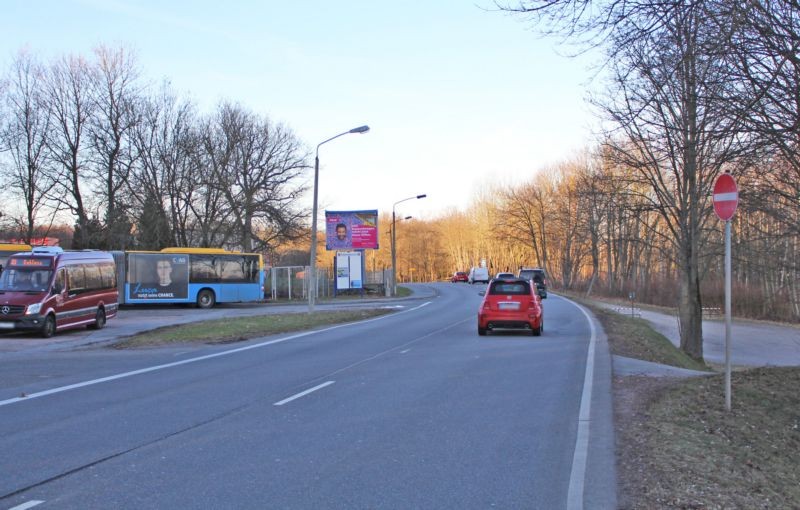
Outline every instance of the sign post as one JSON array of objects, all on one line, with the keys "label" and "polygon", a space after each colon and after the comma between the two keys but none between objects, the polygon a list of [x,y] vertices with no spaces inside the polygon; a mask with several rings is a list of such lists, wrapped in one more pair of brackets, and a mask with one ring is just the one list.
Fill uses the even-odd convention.
[{"label": "sign post", "polygon": [[730,352],[732,321],[731,314],[731,220],[735,213],[738,203],[738,188],[733,176],[728,173],[719,175],[714,185],[713,194],[713,201],[714,209],[718,217],[725,222],[725,259],[724,264],[725,284],[725,406],[727,411],[731,411],[731,357]]}]

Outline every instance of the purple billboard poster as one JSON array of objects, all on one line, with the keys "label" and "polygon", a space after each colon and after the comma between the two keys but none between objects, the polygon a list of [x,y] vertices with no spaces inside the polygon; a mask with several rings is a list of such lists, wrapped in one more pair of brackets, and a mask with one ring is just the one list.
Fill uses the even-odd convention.
[{"label": "purple billboard poster", "polygon": [[362,211],[326,211],[326,250],[334,250],[378,249],[378,210],[364,210]]}]

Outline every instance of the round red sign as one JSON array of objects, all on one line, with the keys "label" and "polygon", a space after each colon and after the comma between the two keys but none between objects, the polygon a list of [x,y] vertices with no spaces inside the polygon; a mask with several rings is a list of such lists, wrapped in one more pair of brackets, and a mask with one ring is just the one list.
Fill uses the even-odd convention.
[{"label": "round red sign", "polygon": [[714,209],[718,217],[724,221],[728,221],[733,217],[738,205],[738,188],[735,180],[731,174],[725,173],[719,176],[716,181],[713,190],[713,201]]}]

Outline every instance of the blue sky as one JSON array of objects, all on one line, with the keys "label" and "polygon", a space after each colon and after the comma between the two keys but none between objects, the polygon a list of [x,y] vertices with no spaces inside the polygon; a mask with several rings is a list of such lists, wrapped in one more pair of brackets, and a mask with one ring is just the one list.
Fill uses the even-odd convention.
[{"label": "blue sky", "polygon": [[319,142],[353,127],[369,124],[369,134],[345,136],[320,147],[320,209],[345,210],[374,209],[390,213],[393,202],[425,192],[429,198],[398,205],[398,213],[427,219],[453,207],[465,209],[480,191],[495,183],[511,185],[531,178],[538,169],[569,158],[591,142],[590,126],[595,124],[583,100],[590,82],[589,57],[569,58],[558,54],[552,41],[538,38],[521,18],[494,11],[489,0],[455,0],[390,2],[370,1],[237,1],[6,0],[0,26],[0,65],[5,67],[23,46],[46,60],[68,53],[89,55],[94,45],[124,46],[134,50],[145,79],[156,83],[167,78],[179,92],[194,99],[202,111],[209,111],[222,99],[234,101],[289,126],[313,150]]}]

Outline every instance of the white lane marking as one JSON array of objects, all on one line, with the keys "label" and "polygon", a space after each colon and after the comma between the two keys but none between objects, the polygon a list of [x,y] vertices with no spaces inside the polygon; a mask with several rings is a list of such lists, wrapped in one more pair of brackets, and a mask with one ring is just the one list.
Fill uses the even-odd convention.
[{"label": "white lane marking", "polygon": [[586,468],[588,454],[591,403],[593,388],[594,359],[596,338],[596,331],[593,320],[583,307],[572,301],[559,296],[575,306],[583,313],[589,323],[591,334],[587,356],[586,367],[578,421],[578,428],[571,470],[567,499],[567,510],[582,510]]},{"label": "white lane marking", "polygon": [[280,406],[309,394],[313,392],[328,386],[335,383],[335,381],[328,381],[314,387],[301,392],[287,398],[273,404],[275,406]]},{"label": "white lane marking", "polygon": [[400,354],[404,354],[409,352],[412,349],[407,349],[400,351]]},{"label": "white lane marking", "polygon": [[10,510],[26,510],[34,507],[39,505],[40,504],[44,503],[44,501],[36,500],[32,500],[27,502],[9,509]]},{"label": "white lane marking", "polygon": [[415,311],[431,303],[427,302],[416,307],[395,313],[353,323],[341,324],[318,330],[308,331],[285,337],[216,353],[145,368],[64,386],[50,389],[20,397],[16,397],[0,401],[0,407],[80,388],[117,380],[133,376],[188,364],[251,350],[319,333],[380,320]]}]

